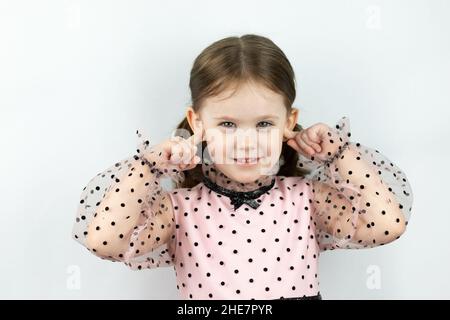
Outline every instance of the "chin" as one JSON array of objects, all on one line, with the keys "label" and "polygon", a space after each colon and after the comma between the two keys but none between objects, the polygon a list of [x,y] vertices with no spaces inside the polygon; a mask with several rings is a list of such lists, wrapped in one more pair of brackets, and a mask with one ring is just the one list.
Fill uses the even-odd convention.
[{"label": "chin", "polygon": [[261,177],[261,170],[258,168],[241,168],[231,165],[232,166],[227,166],[227,168],[226,169],[222,171],[225,175],[234,180],[241,183],[248,183],[253,182]]}]

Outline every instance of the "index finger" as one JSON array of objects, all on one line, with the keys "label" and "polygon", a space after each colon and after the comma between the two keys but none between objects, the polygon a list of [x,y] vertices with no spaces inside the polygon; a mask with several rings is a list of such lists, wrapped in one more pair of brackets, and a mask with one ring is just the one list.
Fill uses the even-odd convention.
[{"label": "index finger", "polygon": [[202,123],[199,120],[199,128],[196,133],[194,130],[194,134],[186,140],[189,142],[189,143],[194,145],[195,146],[199,144],[201,142],[205,140],[205,136]]},{"label": "index finger", "polygon": [[285,128],[284,131],[284,137],[286,137],[288,139],[293,139],[296,135],[299,132],[297,131],[293,131],[287,128]]}]

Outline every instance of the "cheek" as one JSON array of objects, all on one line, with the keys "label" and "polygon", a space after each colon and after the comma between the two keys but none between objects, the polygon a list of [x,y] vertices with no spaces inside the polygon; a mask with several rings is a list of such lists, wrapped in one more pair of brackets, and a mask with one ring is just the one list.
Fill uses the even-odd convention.
[{"label": "cheek", "polygon": [[206,136],[207,144],[208,151],[213,158],[216,163],[223,163],[222,161],[226,158],[227,154],[227,150],[229,150],[230,140],[224,132],[219,131],[215,131],[214,134],[208,135]]},{"label": "cheek", "polygon": [[282,145],[282,136],[279,135],[279,130],[275,129],[268,131],[261,134],[260,134],[259,138],[259,142],[260,150],[265,154],[268,156],[273,157],[279,155],[281,151]]},{"label": "cheek", "polygon": [[218,135],[216,134],[208,140],[208,144],[211,148],[212,149],[222,149],[220,148],[224,145],[225,141],[221,135]]}]

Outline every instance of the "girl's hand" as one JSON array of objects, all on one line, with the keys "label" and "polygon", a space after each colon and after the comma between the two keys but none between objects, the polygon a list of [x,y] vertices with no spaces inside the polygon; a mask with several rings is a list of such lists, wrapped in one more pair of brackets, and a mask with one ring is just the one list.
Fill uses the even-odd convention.
[{"label": "girl's hand", "polygon": [[318,123],[308,128],[300,131],[292,131],[288,129],[285,129],[284,136],[284,141],[287,141],[287,144],[305,157],[309,157],[313,156],[325,161],[334,155],[338,150],[341,144],[338,140],[336,133],[332,131],[330,127],[323,123]]},{"label": "girl's hand", "polygon": [[179,136],[172,137],[162,142],[153,149],[154,153],[146,153],[144,156],[151,162],[156,162],[156,165],[160,167],[173,167],[177,168],[181,171],[189,170],[195,168],[200,163],[201,159],[200,157],[196,155],[198,149],[197,145],[204,140],[204,131],[200,129],[200,133],[194,134],[186,139]]}]

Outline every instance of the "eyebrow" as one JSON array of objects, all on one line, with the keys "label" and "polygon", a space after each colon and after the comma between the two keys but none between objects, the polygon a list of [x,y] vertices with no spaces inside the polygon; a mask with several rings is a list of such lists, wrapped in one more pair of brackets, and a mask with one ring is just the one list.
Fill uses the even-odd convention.
[{"label": "eyebrow", "polygon": [[[271,118],[274,119],[278,119],[279,117],[275,115],[262,115],[264,116],[257,117],[256,120],[267,119]],[[234,120],[232,121],[239,120],[225,115],[224,116],[214,117],[214,119],[219,120]]]}]

